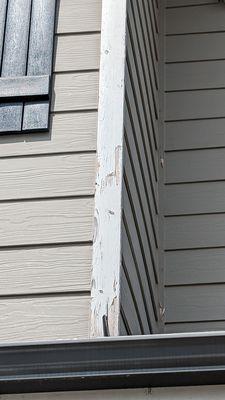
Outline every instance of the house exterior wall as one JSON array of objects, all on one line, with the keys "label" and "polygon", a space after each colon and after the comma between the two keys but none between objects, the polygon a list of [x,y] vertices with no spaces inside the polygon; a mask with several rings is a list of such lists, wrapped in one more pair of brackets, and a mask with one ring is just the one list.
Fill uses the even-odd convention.
[{"label": "house exterior wall", "polygon": [[224,398],[225,386],[223,385],[217,386],[211,385],[213,386],[206,386],[186,387],[164,388],[160,388],[152,389],[151,392],[150,399],[155,400],[203,400],[207,400],[211,399],[216,400],[221,400]]},{"label": "house exterior wall", "polygon": [[0,341],[16,341],[84,338],[89,335],[90,293],[94,207],[94,199],[96,164],[96,143],[100,46],[101,0],[60,0],[58,4],[55,40],[55,55],[51,120],[51,129],[49,133],[38,133],[22,135],[0,135]]},{"label": "house exterior wall", "polygon": [[159,35],[159,13],[158,2],[154,0],[148,1],[138,1],[128,0],[127,5],[126,61],[125,76],[124,137],[124,165],[122,195],[123,200],[122,231],[121,292],[121,334],[140,334],[155,333],[159,331],[160,321],[160,309],[159,288],[161,281],[159,263],[161,248],[160,242],[159,193],[159,157],[159,79],[160,42]]},{"label": "house exterior wall", "polygon": [[221,385],[219,386],[207,386],[164,388],[142,389],[113,390],[101,391],[78,392],[56,393],[37,394],[9,395],[2,395],[1,400],[67,400],[98,400],[102,399],[107,400],[194,400],[224,400],[225,385]]},{"label": "house exterior wall", "polygon": [[77,392],[67,392],[49,393],[37,394],[39,393],[34,394],[12,395],[6,395],[0,396],[1,400],[61,400],[98,400],[102,399],[107,400],[146,400],[150,398],[148,389],[130,389],[126,390],[109,390],[99,391]]},{"label": "house exterior wall", "polygon": [[225,278],[225,223],[224,183],[225,173],[225,142],[224,127],[225,121],[224,100],[225,92],[224,88],[225,68],[224,54],[225,26],[225,7],[223,2],[214,1],[210,2],[194,1],[180,1],[168,0],[166,14],[166,63],[165,67],[166,83],[166,124],[165,196],[166,302],[166,332],[223,330],[225,326],[224,302],[225,298],[224,286]]}]

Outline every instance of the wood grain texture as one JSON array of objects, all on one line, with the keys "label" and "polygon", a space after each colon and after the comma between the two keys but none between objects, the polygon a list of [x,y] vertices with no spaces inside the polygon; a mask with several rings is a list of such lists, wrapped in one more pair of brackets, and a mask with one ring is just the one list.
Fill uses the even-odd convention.
[{"label": "wood grain texture", "polygon": [[13,167],[11,159],[4,159],[0,160],[0,200],[43,198],[51,197],[68,196],[93,195],[95,187],[95,172],[96,158],[95,154],[76,154],[74,155],[67,155],[47,157],[33,157],[17,158],[13,160]]},{"label": "wood grain texture", "polygon": [[58,36],[56,38],[56,57],[54,69],[57,72],[69,71],[90,70],[99,68],[100,60],[100,33],[90,34]]},{"label": "wood grain texture", "polygon": [[225,248],[217,249],[187,250],[176,252],[172,251],[165,254],[167,267],[165,271],[165,282],[167,286],[174,285],[185,285],[200,284],[225,283]]},{"label": "wood grain texture", "polygon": [[6,18],[7,4],[7,0],[2,0],[0,4],[0,63],[2,62],[3,44],[4,34],[6,22]]},{"label": "wood grain texture", "polygon": [[[26,66],[28,43],[31,6],[31,0],[27,0],[23,1],[19,0],[8,0],[7,14],[2,61],[1,68],[1,77],[16,77],[25,75],[26,71]],[[15,103],[3,104],[0,105],[0,132],[15,131],[20,131],[22,124],[22,115],[23,105],[20,101]]]},{"label": "wood grain texture", "polygon": [[190,33],[224,31],[225,29],[225,9],[223,3],[218,4],[218,1],[217,4],[209,4],[204,6],[200,5],[201,6],[195,5],[195,7],[181,7],[172,9],[168,9],[166,15],[166,34],[181,34]]},{"label": "wood grain texture", "polygon": [[168,122],[165,127],[166,128],[165,141],[166,150],[177,150],[205,148],[216,147],[225,147],[225,119],[221,118],[222,119],[213,119],[190,121],[184,121]]},{"label": "wood grain texture", "polygon": [[[47,75],[51,76],[52,72],[53,49],[55,20],[56,0],[48,0],[47,2],[43,0],[33,0],[32,4],[32,8],[29,37],[29,42],[27,62],[27,75]],[[24,103],[23,114],[23,122],[22,126],[24,131],[45,129],[46,131],[49,127],[49,114],[50,104],[49,100],[40,102],[28,103]]]},{"label": "wood grain texture", "polygon": [[165,248],[170,250],[175,249],[205,248],[208,247],[223,247],[225,242],[225,214],[212,214],[208,215],[202,215],[178,217],[172,217],[166,218],[165,223]]},{"label": "wood grain texture", "polygon": [[59,0],[59,13],[57,29],[57,33],[67,33],[72,32],[72,33],[96,31],[100,31],[101,27],[101,10],[102,0],[76,0],[76,2],[73,0]]},{"label": "wood grain texture", "polygon": [[[99,69],[100,51],[100,34],[101,18],[101,2],[96,0],[85,0],[79,1],[60,0],[59,5],[58,34],[55,38],[56,42],[55,68],[56,74],[53,84],[53,103],[50,129],[49,133],[36,132],[35,134],[7,135],[0,136],[1,191],[0,216],[0,324],[0,341],[44,340],[86,338],[89,333],[90,296],[81,296],[75,292],[90,291],[91,276],[94,203],[95,154],[84,154],[96,150],[97,116],[98,96],[98,72],[87,72]],[[40,14],[44,10],[39,7],[36,11]],[[67,198],[67,196],[83,196],[76,198]],[[76,35],[62,35],[70,32]],[[75,71],[87,71],[79,74]],[[6,300],[2,296],[9,296]]]},{"label": "wood grain texture", "polygon": [[97,118],[97,112],[85,113],[53,114],[51,120],[51,128],[49,133],[21,134],[23,135],[4,135],[0,136],[0,157],[17,156],[60,153],[65,152],[79,152],[92,151],[96,150]]},{"label": "wood grain texture", "polygon": [[19,100],[16,98],[39,97],[48,98],[50,90],[50,80],[49,75],[41,75],[39,76],[31,77],[23,76],[25,77],[20,77],[0,78],[0,99],[4,101],[6,98],[9,102],[9,99],[14,100]]},{"label": "wood grain texture", "polygon": [[166,154],[166,183],[191,182],[205,181],[224,180],[225,178],[225,148],[220,148],[218,149],[212,149],[194,150],[178,152],[170,152]]},{"label": "wood grain texture", "polygon": [[17,76],[21,76],[25,75],[26,69],[26,63],[28,44],[29,32],[30,18],[31,4],[31,0],[9,0],[8,2],[7,17],[6,24],[4,45],[2,63],[1,77]]},{"label": "wood grain texture", "polygon": [[[171,287],[166,288],[165,293],[167,304],[166,322],[187,322],[214,321],[212,320],[220,321],[225,319],[225,310],[224,306],[225,300],[225,296],[224,285],[209,285],[193,286]],[[208,295],[210,290],[210,296]]]},{"label": "wood grain texture", "polygon": [[88,324],[89,304],[90,300],[88,296],[72,296],[60,297],[56,296],[52,297],[30,298],[10,299],[0,300],[0,324],[1,322],[0,339],[1,342],[17,342],[34,340],[35,341],[47,340],[51,337],[51,340],[66,339],[73,339],[84,338],[88,336]]},{"label": "wood grain texture", "polygon": [[26,248],[0,251],[0,296],[7,295],[35,294],[40,293],[48,293],[84,291],[90,290],[91,260],[92,251],[91,246],[65,246],[61,247],[53,246],[54,247]]},{"label": "wood grain texture", "polygon": [[31,202],[7,203],[1,204],[0,211],[0,242],[1,246],[10,246],[54,243],[77,242],[91,241],[93,233],[93,198],[79,199],[35,201]]},{"label": "wood grain texture", "polygon": [[225,58],[225,50],[224,45],[225,35],[224,31],[219,33],[192,34],[184,35],[180,35],[170,36],[166,38],[166,46],[167,50],[166,55],[166,61],[169,62],[195,61],[208,60],[219,60]]},{"label": "wood grain texture", "polygon": [[56,112],[58,111],[83,110],[96,109],[98,105],[98,88],[99,72],[87,72],[85,73],[80,73],[60,74],[55,76],[54,83],[54,92],[52,102],[52,111]]},{"label": "wood grain texture", "polygon": [[54,37],[55,9],[56,0],[33,0],[32,4],[31,23],[29,37],[29,44],[27,64],[27,75],[43,75],[41,74],[51,75],[52,69],[52,56]]}]

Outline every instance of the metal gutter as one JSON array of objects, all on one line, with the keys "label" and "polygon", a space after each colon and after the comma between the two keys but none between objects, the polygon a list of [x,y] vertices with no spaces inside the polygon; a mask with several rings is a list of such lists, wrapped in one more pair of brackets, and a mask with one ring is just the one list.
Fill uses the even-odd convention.
[{"label": "metal gutter", "polygon": [[0,345],[0,393],[15,393],[103,389],[122,388],[163,387],[167,386],[225,384],[225,331],[216,333],[138,336],[140,337],[107,338],[96,340],[65,342]]}]

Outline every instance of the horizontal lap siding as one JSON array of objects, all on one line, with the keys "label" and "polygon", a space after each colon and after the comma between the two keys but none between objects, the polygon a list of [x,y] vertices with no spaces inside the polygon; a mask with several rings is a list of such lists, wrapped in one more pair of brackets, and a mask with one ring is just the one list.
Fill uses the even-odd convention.
[{"label": "horizontal lap siding", "polygon": [[198,0],[193,7],[182,7],[170,9],[167,10],[166,21],[166,34],[187,34],[191,33],[223,31],[225,30],[225,24],[223,4],[218,6],[218,2],[215,4],[210,4],[205,7],[201,5],[198,6]]},{"label": "horizontal lap siding", "polygon": [[95,163],[95,154],[77,154],[47,157],[36,157],[16,158],[13,162],[13,166],[10,158],[0,159],[0,200],[25,199],[48,197],[90,195],[94,195]]},{"label": "horizontal lap siding", "polygon": [[167,49],[166,56],[166,62],[185,62],[217,60],[223,60],[225,57],[225,47],[224,49],[225,32],[213,32],[211,33],[205,33],[178,35],[172,35],[166,37],[166,45]]},{"label": "horizontal lap siding", "polygon": [[48,293],[86,291],[90,290],[90,266],[92,253],[90,243],[85,246],[73,244],[73,245],[58,246],[56,244],[40,248],[36,247],[32,247],[11,250],[6,248],[1,250],[0,267],[0,290],[2,295],[28,295],[41,293],[45,294]]},{"label": "horizontal lap siding", "polygon": [[195,2],[186,0],[179,3],[175,0],[168,0],[166,20],[166,63],[165,67],[166,81],[166,142],[164,207],[165,211],[166,285],[166,332],[174,332],[224,329],[225,325],[224,305],[225,263],[225,176],[224,172],[225,144],[224,93],[225,83],[224,67],[225,11],[224,4],[216,2]]},{"label": "horizontal lap siding", "polygon": [[49,340],[50,337],[56,340],[65,339],[65,336],[71,339],[81,338],[88,336],[88,326],[87,322],[89,314],[89,296],[81,296],[72,295],[68,296],[57,296],[25,298],[12,299],[6,298],[0,301],[1,325],[0,338],[1,342],[9,342],[33,341]]},{"label": "horizontal lap siding", "polygon": [[132,0],[128,2],[127,19],[127,46],[125,80],[124,148],[123,205],[122,238],[122,263],[121,286],[121,334],[145,334],[159,331],[159,256],[158,252],[159,240],[159,226],[158,215],[159,209],[158,186],[159,177],[158,166],[158,150],[159,134],[158,130],[159,106],[159,95],[158,91],[159,77],[158,65],[159,51],[158,18],[159,11],[154,1],[142,0],[138,2]]},{"label": "horizontal lap siding", "polygon": [[42,133],[33,135],[25,134],[27,135],[7,136],[1,136],[0,139],[1,148],[0,150],[1,158],[5,157],[20,156],[61,153],[87,152],[96,150],[97,113],[96,111],[92,111],[88,112],[79,112],[60,114],[52,114],[51,119],[51,129],[49,133]]},{"label": "horizontal lap siding", "polygon": [[55,243],[88,242],[92,240],[93,216],[93,198],[78,198],[76,199],[42,200],[23,202],[10,202],[2,203],[0,207],[0,247],[44,244]]},{"label": "horizontal lap siding", "polygon": [[51,123],[50,133],[42,133],[0,136],[0,143],[0,264],[0,302],[1,316],[0,341],[8,341],[70,339],[87,337],[89,328],[89,314],[94,202],[94,189],[96,165],[96,143],[100,47],[101,1],[91,0],[74,1],[70,0],[60,0],[58,6],[55,41],[55,53]]},{"label": "horizontal lap siding", "polygon": [[166,0],[166,6],[167,8],[174,7],[179,7],[191,5],[198,5],[205,4],[210,3],[208,4],[216,3],[219,1],[217,0]]}]

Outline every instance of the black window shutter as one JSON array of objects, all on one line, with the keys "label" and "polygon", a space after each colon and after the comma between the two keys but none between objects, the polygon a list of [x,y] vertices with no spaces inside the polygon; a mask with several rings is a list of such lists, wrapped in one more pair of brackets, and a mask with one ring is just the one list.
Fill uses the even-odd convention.
[{"label": "black window shutter", "polygon": [[52,69],[54,30],[56,0],[1,0],[0,7],[0,62],[1,66],[0,87],[0,133],[28,131],[39,131],[48,130],[49,124],[50,102],[50,93]]}]

